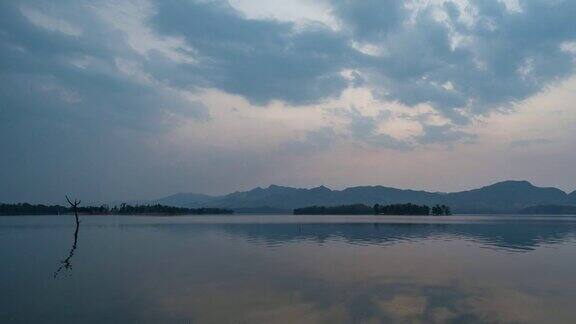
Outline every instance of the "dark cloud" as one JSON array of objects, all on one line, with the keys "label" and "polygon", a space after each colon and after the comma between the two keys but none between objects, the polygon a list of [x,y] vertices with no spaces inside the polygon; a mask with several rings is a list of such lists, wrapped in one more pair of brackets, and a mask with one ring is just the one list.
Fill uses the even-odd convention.
[{"label": "dark cloud", "polygon": [[570,1],[536,2],[531,1],[521,2],[521,12],[509,11],[502,2],[492,1],[470,3],[468,10],[475,8],[477,13],[470,25],[464,23],[456,6],[446,3],[442,6],[448,18],[444,20],[435,19],[433,9],[425,9],[416,14],[412,22],[387,37],[380,45],[386,49],[383,58],[375,58],[364,70],[383,88],[376,90],[388,98],[411,106],[420,103],[429,103],[454,122],[463,123],[470,117],[482,115],[532,96],[554,82],[572,75],[574,71],[574,58],[572,54],[561,50],[562,42],[576,40],[576,23],[569,13],[576,13],[576,5]]},{"label": "dark cloud", "polygon": [[[187,89],[213,87],[243,96],[255,103],[262,104],[276,99],[295,104],[308,103],[339,95],[345,87],[357,85],[357,79],[381,96],[411,106],[428,102],[455,124],[464,124],[472,117],[490,112],[531,96],[548,86],[573,74],[574,55],[561,49],[562,43],[576,40],[575,3],[570,1],[521,2],[521,11],[511,11],[500,1],[471,2],[467,11],[475,14],[465,23],[461,9],[450,1],[441,6],[420,8],[416,12],[397,1],[361,1],[335,0],[329,2],[342,28],[336,31],[320,24],[310,23],[304,26],[273,20],[248,19],[224,1],[154,1],[154,12],[148,23],[158,34],[182,37],[190,49],[180,48],[184,55],[193,57],[194,63],[175,62],[160,52],[151,52],[144,58],[127,45],[126,37],[95,16],[85,3],[37,1],[2,3],[0,67],[5,81],[38,90],[61,98],[64,106],[74,103],[76,114],[97,115],[107,122],[138,126],[153,126],[159,114],[180,112],[204,121],[208,118],[206,108],[183,99],[177,91],[161,86],[166,84]],[[77,36],[35,26],[22,13],[23,6],[57,17],[66,17],[81,29],[81,35]],[[127,61],[153,76],[149,84],[120,71],[118,64]],[[21,95],[5,89],[5,109],[23,115]],[[381,48],[381,55],[368,55],[353,48],[353,42]],[[352,82],[340,74],[345,69],[355,70]],[[439,10],[446,14],[446,19],[437,19]],[[76,61],[84,61],[83,66],[71,64]]]},{"label": "dark cloud", "polygon": [[[329,2],[342,28],[338,32],[315,24],[297,28],[294,24],[272,20],[247,19],[224,1],[162,1],[157,4],[157,12],[150,23],[160,34],[184,37],[199,61],[195,64],[179,64],[169,72],[155,71],[166,80],[186,87],[215,87],[243,96],[256,103],[264,103],[276,99],[295,104],[312,102],[337,95],[350,84],[338,73],[346,69],[356,70],[356,75],[379,96],[411,106],[427,102],[455,124],[465,124],[472,118],[499,109],[508,109],[512,103],[528,98],[548,86],[573,74],[574,55],[561,49],[562,43],[576,40],[576,24],[570,13],[576,12],[576,5],[571,1],[536,2],[521,2],[521,11],[511,11],[500,1],[470,2],[465,10],[473,15],[467,19],[456,4],[447,1],[441,6],[428,5],[422,8],[408,8],[400,1],[360,1],[334,0]],[[381,54],[371,55],[358,51],[354,44],[380,49]],[[446,15],[441,20],[439,11]]]},{"label": "dark cloud", "polygon": [[[83,18],[81,24],[82,36],[69,35],[37,26],[22,14],[21,7],[12,2],[1,3],[0,36],[0,76],[4,82],[2,99],[4,111],[11,118],[66,118],[73,122],[87,122],[138,128],[157,128],[165,113],[178,113],[201,120],[208,119],[208,110],[200,104],[190,102],[176,92],[165,88],[156,83],[139,80],[122,70],[122,64],[137,66],[144,60],[129,47],[123,35],[96,18],[84,5],[72,2],[69,6],[58,6],[60,17],[72,11]],[[55,10],[49,3],[38,2],[33,9],[42,10],[46,7]]]},{"label": "dark cloud", "polygon": [[215,87],[231,93],[242,95],[255,104],[264,104],[275,99],[295,104],[307,103],[337,95],[349,84],[340,73],[343,68],[350,65],[353,52],[342,35],[333,32],[323,25],[309,25],[303,30],[297,30],[294,24],[269,20],[259,20],[247,19],[225,2],[217,1],[159,1],[157,5],[157,13],[151,20],[151,25],[161,34],[183,37],[193,49],[198,62],[191,64],[178,64],[168,74],[155,69],[155,75],[178,86],[190,88],[199,87]]},{"label": "dark cloud", "polygon": [[[200,103],[189,101],[177,92],[155,83],[138,79],[122,70],[122,64],[139,65],[144,59],[129,47],[123,35],[98,18],[85,3],[73,1],[68,2],[34,1],[19,3],[11,1],[0,3],[0,135],[0,144],[5,152],[0,160],[0,197],[4,200],[24,199],[33,201],[39,197],[53,201],[67,193],[81,193],[93,197],[109,197],[104,188],[115,187],[118,193],[139,187],[138,181],[145,177],[148,140],[169,129],[175,121],[185,118],[201,121],[209,119],[208,109]],[[27,10],[42,15],[60,18],[65,17],[80,29],[80,35],[69,34],[56,29],[37,25],[24,14]]]},{"label": "dark cloud", "polygon": [[355,39],[361,42],[368,41],[377,41],[386,37],[391,31],[399,26],[407,16],[408,12],[404,9],[402,1],[390,0],[366,0],[362,1],[348,0],[332,0],[330,2],[333,8],[333,13],[340,21],[346,30],[350,31]]}]

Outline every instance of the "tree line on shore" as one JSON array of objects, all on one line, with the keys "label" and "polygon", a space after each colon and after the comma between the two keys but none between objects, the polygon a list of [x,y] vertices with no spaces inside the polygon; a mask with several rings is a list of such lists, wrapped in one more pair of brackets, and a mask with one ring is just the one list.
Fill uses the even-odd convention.
[{"label": "tree line on shore", "polygon": [[436,205],[431,208],[425,205],[418,205],[410,203],[405,204],[400,204],[382,205],[376,204],[372,207],[362,204],[345,205],[335,206],[313,206],[294,209],[293,214],[296,215],[367,215],[369,214],[384,215],[451,215],[451,211],[449,207],[445,205]]},{"label": "tree line on shore", "polygon": [[[368,215],[370,214],[381,215],[451,215],[450,207],[444,205],[436,205],[431,208],[425,205],[408,204],[375,205],[371,207],[363,204],[358,204],[334,206],[313,206],[294,209],[293,214],[298,215]],[[233,210],[218,208],[188,208],[168,206],[159,204],[137,205],[133,206],[124,203],[120,205],[111,207],[107,205],[95,206],[77,206],[77,213],[85,215],[199,215],[222,214],[234,214]],[[73,214],[73,208],[59,205],[49,205],[22,203],[14,204],[0,204],[0,215],[46,215]]]},{"label": "tree line on shore", "polygon": [[[232,214],[233,210],[217,208],[188,208],[168,206],[158,204],[150,205],[138,205],[134,206],[126,204],[120,204],[122,205],[109,207],[109,205],[77,207],[78,214],[88,215],[187,215]],[[49,205],[22,203],[9,204],[0,204],[0,215],[46,215],[73,214],[73,209],[59,205]]]}]

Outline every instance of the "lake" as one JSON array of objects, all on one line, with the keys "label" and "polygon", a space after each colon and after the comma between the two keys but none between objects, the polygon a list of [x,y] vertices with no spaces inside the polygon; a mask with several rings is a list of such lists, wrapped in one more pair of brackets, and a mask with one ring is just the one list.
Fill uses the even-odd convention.
[{"label": "lake", "polygon": [[495,323],[576,323],[576,216],[450,216],[434,217],[350,216],[233,215],[221,216],[138,217],[134,216],[82,216],[74,250],[74,216],[20,216],[0,217],[0,323],[74,323],[83,322],[106,323],[377,323],[381,322],[424,323]]}]

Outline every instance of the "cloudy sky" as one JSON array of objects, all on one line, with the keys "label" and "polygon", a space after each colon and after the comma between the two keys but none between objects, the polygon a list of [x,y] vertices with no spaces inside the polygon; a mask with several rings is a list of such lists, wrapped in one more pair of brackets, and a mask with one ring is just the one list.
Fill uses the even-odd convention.
[{"label": "cloudy sky", "polygon": [[371,184],[444,191],[467,189],[506,179],[525,179],[542,186],[556,186],[569,192],[576,188],[576,0],[517,1],[416,0],[403,2],[388,0],[190,0],[0,1],[0,201],[60,202],[66,192],[90,201],[154,198],[178,192],[224,193],[273,184],[307,187],[323,184],[333,188]]}]

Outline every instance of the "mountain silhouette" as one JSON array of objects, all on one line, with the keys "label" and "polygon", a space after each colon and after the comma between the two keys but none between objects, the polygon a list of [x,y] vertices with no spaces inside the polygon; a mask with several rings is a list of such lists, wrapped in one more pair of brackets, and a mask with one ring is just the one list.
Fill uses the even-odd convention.
[{"label": "mountain silhouette", "polygon": [[454,212],[461,213],[513,213],[527,207],[542,205],[576,205],[576,191],[568,194],[559,189],[551,187],[537,187],[527,181],[504,181],[480,188],[466,191],[447,193],[400,189],[382,186],[362,186],[352,187],[341,190],[333,190],[323,186],[308,189],[271,185],[266,188],[258,187],[248,191],[236,192],[221,196],[211,196],[199,194],[185,194],[181,193],[156,200],[160,204],[188,207],[211,207],[228,208],[240,210],[252,210],[260,208],[287,210],[315,205],[332,206],[361,203],[366,205],[381,204],[409,203],[433,205],[438,204],[445,204],[451,207]]},{"label": "mountain silhouette", "polygon": [[172,195],[159,199],[153,201],[154,203],[158,203],[163,205],[181,207],[187,207],[199,205],[203,205],[208,202],[215,198],[215,197],[209,195],[193,193],[179,193]]},{"label": "mountain silhouette", "polygon": [[568,202],[572,204],[576,205],[576,190],[574,191],[570,194],[569,194],[568,198]]}]

